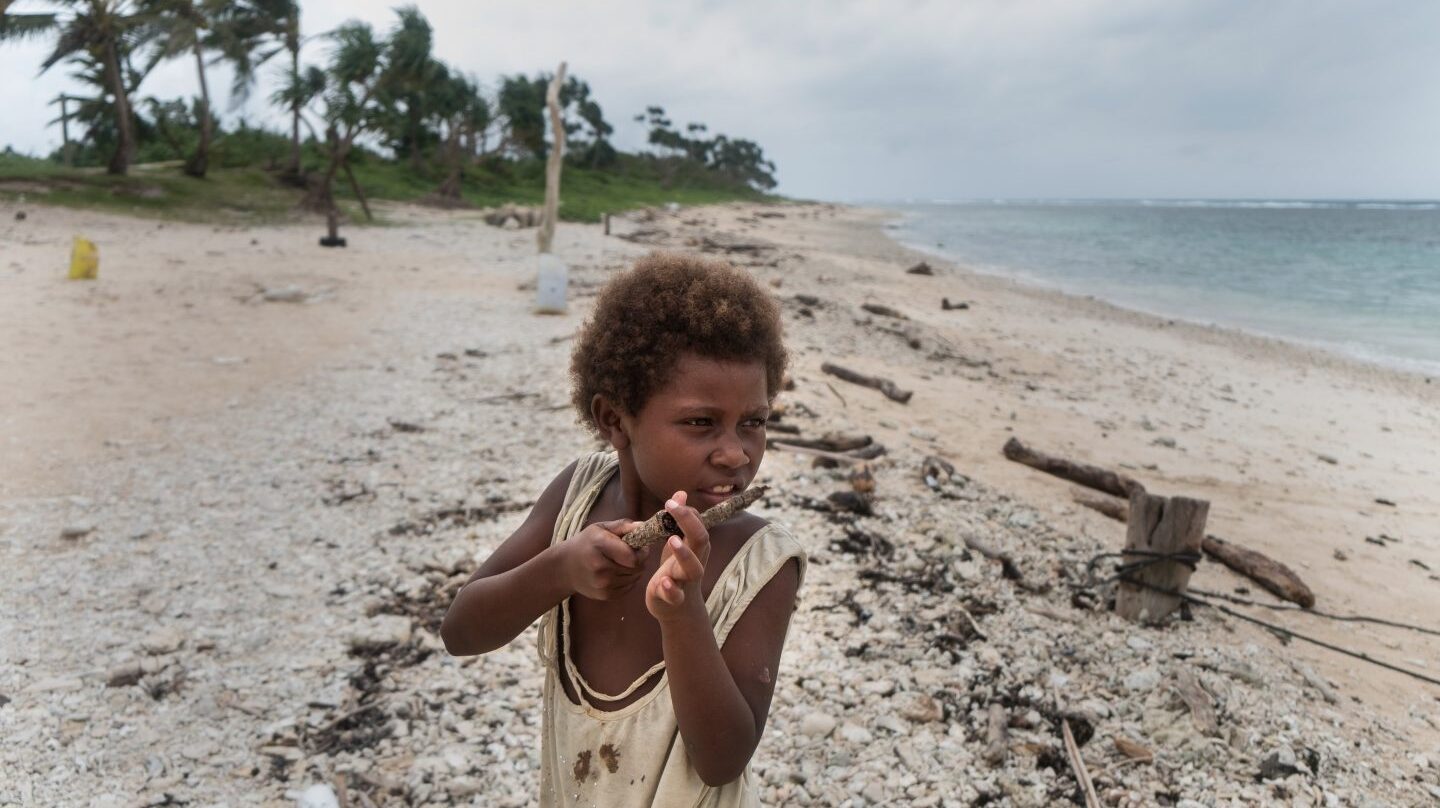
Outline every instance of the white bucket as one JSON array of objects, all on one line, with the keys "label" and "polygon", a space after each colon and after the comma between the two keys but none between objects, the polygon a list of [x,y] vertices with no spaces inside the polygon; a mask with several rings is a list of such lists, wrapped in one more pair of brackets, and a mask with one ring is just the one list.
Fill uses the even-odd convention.
[{"label": "white bucket", "polygon": [[553,254],[544,253],[539,255],[538,262],[536,313],[549,314],[563,314],[566,310],[566,300],[568,281],[568,271],[565,263]]}]

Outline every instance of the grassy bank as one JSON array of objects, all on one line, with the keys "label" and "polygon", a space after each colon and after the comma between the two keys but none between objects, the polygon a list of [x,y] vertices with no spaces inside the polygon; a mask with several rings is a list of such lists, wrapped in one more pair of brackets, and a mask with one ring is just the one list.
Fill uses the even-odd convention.
[{"label": "grassy bank", "polygon": [[[184,176],[179,161],[136,165],[129,176],[113,177],[96,168],[66,168],[50,161],[0,153],[0,199],[24,198],[45,204],[168,219],[216,222],[274,222],[293,217],[305,191],[283,181],[277,172],[256,165],[213,168],[204,180]],[[773,198],[691,164],[622,155],[616,164],[603,170],[566,166],[562,180],[561,219],[569,221],[596,221],[601,214],[675,202],[687,205]],[[491,162],[467,168],[462,188],[464,203],[478,208],[511,202],[527,206],[544,201],[544,165],[540,160]],[[440,179],[430,167],[419,168],[366,153],[355,160],[355,175],[368,199],[424,203],[431,200]],[[353,220],[359,218],[353,196],[342,176],[336,186],[336,195]],[[319,154],[310,154],[306,162],[309,170],[320,170]]]}]

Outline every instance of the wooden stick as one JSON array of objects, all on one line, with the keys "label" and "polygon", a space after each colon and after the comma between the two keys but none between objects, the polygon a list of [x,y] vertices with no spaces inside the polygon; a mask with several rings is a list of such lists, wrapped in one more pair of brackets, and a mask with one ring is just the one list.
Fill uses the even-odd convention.
[{"label": "wooden stick", "polygon": [[1128,503],[1114,497],[1093,492],[1083,488],[1073,487],[1071,491],[1072,499],[1078,504],[1093,509],[1106,516],[1117,521],[1126,522],[1128,517]]},{"label": "wooden stick", "polygon": [[787,441],[772,440],[769,444],[771,448],[819,457],[835,461],[855,464],[867,462],[867,458],[832,452],[795,445]]},{"label": "wooden stick", "polygon": [[1068,719],[1062,718],[1061,723],[1063,740],[1072,770],[1084,794],[1087,808],[1102,808],[1082,756],[1069,725]]},{"label": "wooden stick", "polygon": [[[633,530],[621,537],[633,549],[641,549],[663,540],[672,535],[683,535],[674,518],[662,510]],[[701,521],[707,530],[716,526],[748,507],[763,496],[769,488],[765,486],[754,486],[701,513]]]},{"label": "wooden stick", "polygon": [[891,399],[900,403],[907,403],[913,394],[913,391],[906,391],[897,387],[893,381],[884,378],[868,376],[826,361],[821,367],[822,371],[846,381],[862,386],[878,390]]},{"label": "wooden stick", "polygon": [[1061,458],[1053,457],[1027,447],[1017,438],[1011,437],[1004,446],[1003,453],[1006,458],[1088,487],[1126,499],[1137,489],[1144,490],[1144,486],[1134,479],[1103,468],[1077,463]]},{"label": "wooden stick", "polygon": [[1287,566],[1260,553],[1231,543],[1212,535],[1206,535],[1202,544],[1205,553],[1231,569],[1249,578],[1276,596],[1308,609],[1315,605],[1315,596],[1306,584]]}]

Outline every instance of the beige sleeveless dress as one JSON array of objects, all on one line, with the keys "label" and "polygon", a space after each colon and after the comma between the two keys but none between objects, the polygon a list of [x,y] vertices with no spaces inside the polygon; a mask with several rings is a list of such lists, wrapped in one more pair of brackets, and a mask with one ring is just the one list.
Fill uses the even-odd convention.
[{"label": "beige sleeveless dress", "polygon": [[[725,808],[760,805],[750,769],[737,780],[717,788],[706,786],[688,759],[668,689],[668,674],[662,674],[656,687],[634,703],[612,712],[594,707],[608,699],[585,682],[569,654],[569,599],[543,616],[537,646],[546,670],[543,703],[540,806],[558,806],[645,806]],[[791,557],[799,560],[802,581],[807,557],[797,540],[784,528],[771,523],[754,533],[719,576],[706,602],[712,628],[720,646],[756,595]],[[552,546],[582,530],[600,492],[619,465],[614,453],[594,453],[578,462],[552,535]],[[563,642],[563,666],[583,704],[572,703],[563,690],[555,650]],[[664,667],[663,660],[621,693],[607,696],[611,702],[628,696]]]}]

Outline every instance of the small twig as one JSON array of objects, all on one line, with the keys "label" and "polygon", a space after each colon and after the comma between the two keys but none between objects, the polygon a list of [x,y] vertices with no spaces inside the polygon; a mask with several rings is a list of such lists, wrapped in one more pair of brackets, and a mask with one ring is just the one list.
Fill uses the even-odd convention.
[{"label": "small twig", "polygon": [[1061,718],[1062,733],[1065,747],[1072,769],[1081,787],[1085,797],[1087,808],[1101,808],[1101,804],[1095,790],[1083,758],[1076,743],[1067,718]]},{"label": "small twig", "polygon": [[830,390],[842,403],[842,408],[848,409],[848,405],[845,399],[832,384],[826,381],[826,385]]}]

